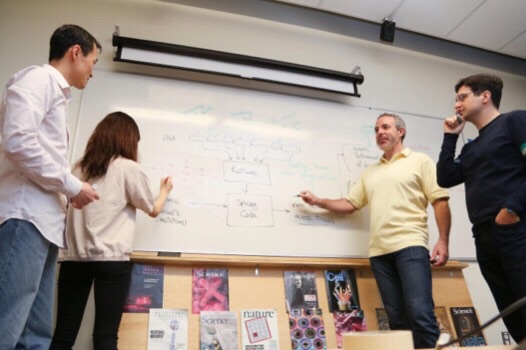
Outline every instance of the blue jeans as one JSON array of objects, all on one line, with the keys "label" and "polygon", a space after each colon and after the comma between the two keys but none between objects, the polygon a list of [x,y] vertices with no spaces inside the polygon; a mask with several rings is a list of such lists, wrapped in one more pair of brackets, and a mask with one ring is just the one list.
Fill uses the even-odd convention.
[{"label": "blue jeans", "polygon": [[[493,220],[481,225],[477,225],[476,230],[475,242],[478,262],[482,274],[488,284],[499,310],[501,311],[519,299],[526,296],[526,217],[519,222],[511,225],[496,225]],[[526,338],[526,307],[522,307],[503,319],[510,334],[517,343]]]},{"label": "blue jeans", "polygon": [[45,239],[32,223],[24,220],[9,219],[0,226],[0,349],[48,349],[51,340],[53,316],[55,269],[58,250],[56,246]]},{"label": "blue jeans", "polygon": [[434,311],[434,303],[432,297],[432,287],[431,270],[428,250],[420,246],[413,246],[386,255],[371,257],[370,262],[380,293],[385,308],[388,316],[390,330],[411,330],[415,348],[434,348],[440,334]]},{"label": "blue jeans", "polygon": [[95,350],[117,350],[118,331],[129,287],[131,276],[131,263],[127,261],[97,261],[87,262],[67,261],[61,263],[58,286],[58,296],[57,319],[55,331],[50,349],[54,350],[71,349],[75,342],[83,317],[84,312],[92,285],[94,285],[95,307],[95,323],[93,331],[93,344]]}]

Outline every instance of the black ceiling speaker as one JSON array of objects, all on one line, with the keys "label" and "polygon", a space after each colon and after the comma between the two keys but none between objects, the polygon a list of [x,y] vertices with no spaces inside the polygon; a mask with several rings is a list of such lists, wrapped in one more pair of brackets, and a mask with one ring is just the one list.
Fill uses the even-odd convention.
[{"label": "black ceiling speaker", "polygon": [[381,26],[380,38],[382,41],[389,42],[394,42],[395,30],[396,25],[395,22],[387,19],[384,19],[384,20]]}]

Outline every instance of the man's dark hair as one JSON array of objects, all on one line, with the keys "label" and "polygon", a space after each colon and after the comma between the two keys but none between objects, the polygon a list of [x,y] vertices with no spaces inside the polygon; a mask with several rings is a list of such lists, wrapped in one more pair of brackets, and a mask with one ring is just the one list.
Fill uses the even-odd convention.
[{"label": "man's dark hair", "polygon": [[474,95],[478,96],[485,91],[489,91],[491,94],[491,99],[493,104],[495,108],[499,108],[502,95],[503,81],[498,77],[494,75],[486,74],[479,74],[471,76],[461,79],[455,86],[455,92],[457,92],[462,86],[466,86],[470,88],[474,94]]},{"label": "man's dark hair", "polygon": [[95,45],[100,52],[102,49],[100,43],[87,31],[79,26],[70,24],[66,24],[56,29],[52,35],[50,41],[50,49],[49,60],[50,62],[55,59],[62,59],[69,48],[75,45],[79,45],[84,56],[86,56],[92,52]]}]

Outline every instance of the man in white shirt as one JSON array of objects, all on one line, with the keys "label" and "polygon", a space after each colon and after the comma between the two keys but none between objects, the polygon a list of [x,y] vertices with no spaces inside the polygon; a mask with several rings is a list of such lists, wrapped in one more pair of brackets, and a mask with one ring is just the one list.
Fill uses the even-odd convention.
[{"label": "man in white shirt", "polygon": [[31,66],[15,74],[7,84],[0,105],[0,319],[0,349],[48,349],[52,335],[52,329],[55,271],[58,248],[65,246],[64,235],[66,212],[68,201],[77,209],[97,199],[98,195],[90,186],[72,175],[67,157],[69,135],[67,124],[67,106],[71,99],[71,86],[82,90],[91,78],[101,45],[92,35],[82,28],[75,25],[64,25],[57,29],[51,37],[49,63],[41,67]]}]

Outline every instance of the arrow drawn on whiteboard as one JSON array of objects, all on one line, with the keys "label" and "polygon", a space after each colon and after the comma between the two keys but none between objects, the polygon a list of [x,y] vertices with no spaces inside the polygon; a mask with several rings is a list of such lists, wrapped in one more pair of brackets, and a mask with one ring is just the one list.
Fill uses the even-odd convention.
[{"label": "arrow drawn on whiteboard", "polygon": [[226,208],[229,207],[225,204],[208,203],[200,202],[189,202],[190,205],[208,206],[213,206]]},{"label": "arrow drawn on whiteboard", "polygon": [[247,193],[248,191],[248,183],[245,183],[244,186],[244,188],[242,188],[242,192]]},{"label": "arrow drawn on whiteboard", "polygon": [[291,211],[287,209],[273,209],[273,211],[276,211],[289,213]]}]

